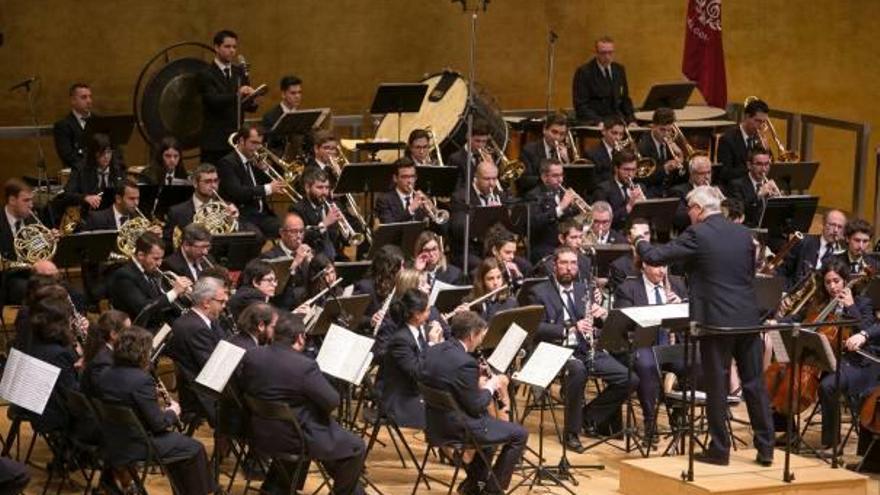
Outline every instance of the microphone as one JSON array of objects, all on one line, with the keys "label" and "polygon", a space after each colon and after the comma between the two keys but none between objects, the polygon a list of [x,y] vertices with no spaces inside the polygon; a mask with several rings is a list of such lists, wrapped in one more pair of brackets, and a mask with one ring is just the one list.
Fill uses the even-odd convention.
[{"label": "microphone", "polygon": [[239,55],[238,58],[239,65],[240,65],[243,71],[245,77],[249,77],[249,65],[243,55]]},{"label": "microphone", "polygon": [[33,76],[10,87],[9,92],[14,91],[20,88],[26,88],[29,90],[31,84],[35,83],[39,79],[37,75],[33,75]]}]

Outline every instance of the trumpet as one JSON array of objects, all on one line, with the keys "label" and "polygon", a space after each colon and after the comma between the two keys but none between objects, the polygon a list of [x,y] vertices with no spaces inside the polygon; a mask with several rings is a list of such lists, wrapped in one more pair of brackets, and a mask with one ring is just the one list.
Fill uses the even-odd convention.
[{"label": "trumpet", "polygon": [[440,166],[445,166],[438,142],[434,133],[430,126],[426,126],[424,129],[428,135],[431,146],[437,158],[437,164]]},{"label": "trumpet", "polygon": [[[357,232],[345,216],[345,215],[340,212],[340,219],[337,221],[340,233],[345,240],[352,246],[357,246],[363,243],[366,239],[365,235]],[[338,208],[335,204],[325,199],[325,204],[328,209]]]},{"label": "trumpet", "polygon": [[573,198],[572,203],[573,207],[579,210],[578,216],[580,217],[585,229],[589,229],[592,225],[592,207],[576,192],[571,188],[567,188],[565,192],[570,192]]},{"label": "trumpet", "polygon": [[[769,132],[770,136],[777,147],[777,153],[774,159],[777,162],[797,162],[800,158],[798,153],[792,150],[787,150],[778,135],[771,121],[767,120],[758,130],[763,145],[766,149],[767,138],[762,134]],[[756,96],[748,96],[744,101],[743,105],[746,106],[751,102],[760,99]]]},{"label": "trumpet", "polygon": [[782,192],[778,187],[774,180],[764,178],[759,183],[759,191],[767,187],[767,192],[766,197],[777,197],[782,196]]},{"label": "trumpet", "polygon": [[634,181],[630,178],[629,177],[626,181],[627,190],[628,189],[631,191],[638,191],[637,196],[641,196],[643,199],[645,196],[644,192],[642,189],[640,184],[635,184]]},{"label": "trumpet", "polygon": [[435,224],[442,225],[448,222],[451,214],[446,210],[440,209],[435,202],[437,201],[419,190],[414,193],[422,199],[422,204],[421,208],[425,211],[427,215]]},{"label": "trumpet", "polygon": [[[188,294],[191,289],[188,289],[188,291],[178,297],[173,303],[176,309],[182,312],[185,311],[187,306],[192,306],[192,301]],[[174,272],[158,269],[157,271],[169,286],[172,287],[177,283],[178,276]]]}]

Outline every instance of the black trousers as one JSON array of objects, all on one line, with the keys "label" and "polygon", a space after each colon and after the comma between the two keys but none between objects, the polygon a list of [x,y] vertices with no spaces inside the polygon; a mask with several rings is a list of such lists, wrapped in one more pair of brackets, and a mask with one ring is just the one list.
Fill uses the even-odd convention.
[{"label": "black trousers", "polygon": [[29,483],[30,479],[27,467],[22,463],[10,459],[0,458],[0,495],[19,495]]},{"label": "black trousers", "polygon": [[[874,387],[878,385],[878,377],[880,377],[880,365],[874,363],[866,362],[859,358],[852,359],[845,356],[841,361],[840,372],[840,393],[846,398],[851,409],[857,416],[860,409],[863,397]],[[840,415],[840,406],[836,400],[836,379],[834,373],[828,373],[820,380],[819,394],[822,410],[822,446],[831,446],[837,431],[835,427]]]},{"label": "black trousers", "polygon": [[638,386],[639,379],[635,372],[630,378],[626,367],[605,351],[596,351],[592,367],[592,374],[605,382],[605,387],[594,399],[584,406],[584,388],[589,375],[584,356],[574,355],[566,364],[564,368],[566,373],[564,382],[565,398],[565,425],[564,430],[566,434],[578,434],[584,426],[584,421],[603,423],[617,413],[630,392]]},{"label": "black trousers", "polygon": [[772,457],[774,437],[769,397],[763,374],[763,342],[759,335],[714,335],[701,338],[699,342],[704,382],[706,391],[708,426],[711,441],[708,450],[708,455],[716,458],[729,459],[730,439],[727,427],[729,383],[728,374],[732,358],[736,361],[742,384],[742,390],[754,436],[755,447],[762,456]]},{"label": "black trousers", "polygon": [[[516,466],[520,461],[528,438],[528,433],[522,425],[493,418],[486,418],[487,424],[485,428],[471,429],[471,433],[478,442],[505,442],[492,467],[494,476],[500,486],[493,486],[487,485],[487,490],[491,492],[504,492],[509,486],[511,478]],[[472,487],[478,482],[490,482],[489,474],[489,467],[483,460],[482,456],[476,455],[470,464],[465,467],[467,478],[464,483]],[[491,460],[490,453],[488,452],[486,457]]]},{"label": "black trousers", "polygon": [[[365,447],[363,441],[358,438],[354,455],[339,459],[316,459],[327,472],[333,482],[333,495],[359,495],[365,493],[360,483],[360,476],[363,470]],[[296,465],[289,462],[283,461],[279,462],[273,462],[261,487],[261,491],[279,495],[288,494]],[[294,480],[295,487],[302,488],[305,481],[304,477],[308,474],[308,465],[302,467],[301,478]],[[351,432],[347,434],[354,436]]]},{"label": "black trousers", "polygon": [[163,461],[185,457],[182,460],[167,464],[168,474],[182,493],[197,495],[214,493],[217,489],[212,476],[204,446],[196,440],[176,432],[168,432],[153,438],[159,456]]}]

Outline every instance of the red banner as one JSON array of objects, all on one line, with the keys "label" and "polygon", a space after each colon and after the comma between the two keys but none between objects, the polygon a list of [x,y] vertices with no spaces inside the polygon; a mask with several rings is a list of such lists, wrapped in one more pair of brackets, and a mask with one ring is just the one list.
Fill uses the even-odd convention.
[{"label": "red banner", "polygon": [[689,0],[682,67],[683,74],[690,80],[695,82],[709,105],[722,108],[726,107],[727,99],[726,76],[722,41],[721,14],[721,0]]}]

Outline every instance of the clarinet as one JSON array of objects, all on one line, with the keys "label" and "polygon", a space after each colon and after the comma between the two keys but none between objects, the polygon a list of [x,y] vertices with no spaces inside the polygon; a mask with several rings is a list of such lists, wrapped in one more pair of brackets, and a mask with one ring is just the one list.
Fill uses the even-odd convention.
[{"label": "clarinet", "polygon": [[[167,389],[164,384],[159,377],[154,375],[154,379],[156,387],[158,397],[165,403],[166,407],[170,406],[172,402],[171,397]],[[184,426],[179,416],[177,416],[175,426],[179,431],[184,431]]]},{"label": "clarinet", "polygon": [[586,340],[588,348],[587,353],[587,360],[586,367],[588,373],[592,373],[593,369],[595,354],[595,341],[593,328],[594,320],[592,315],[593,295],[593,288],[591,284],[591,278],[588,278],[586,282],[586,288],[584,297],[585,311],[585,319],[589,322],[590,328],[584,336]]}]

